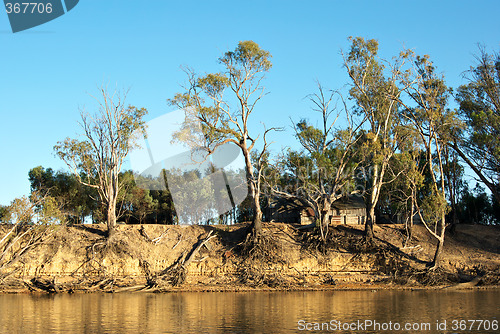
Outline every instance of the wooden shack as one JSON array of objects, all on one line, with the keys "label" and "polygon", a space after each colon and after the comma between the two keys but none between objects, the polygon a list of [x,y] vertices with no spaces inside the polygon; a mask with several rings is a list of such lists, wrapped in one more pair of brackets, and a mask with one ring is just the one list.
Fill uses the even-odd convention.
[{"label": "wooden shack", "polygon": [[[305,207],[298,201],[293,201],[281,199],[278,199],[271,202],[268,208],[267,216],[270,221],[306,225],[316,222],[315,221],[314,209]],[[346,224],[350,225],[355,224],[364,224],[366,221],[366,207],[362,198],[357,196],[350,196],[339,199],[333,203],[329,212],[328,217],[329,223],[333,225]]]},{"label": "wooden shack", "polygon": [[365,224],[367,215],[366,206],[364,202],[363,198],[356,196],[350,196],[341,198],[334,202],[330,211],[329,220],[330,218],[330,224],[335,225],[343,224],[348,225],[361,224]]},{"label": "wooden shack", "polygon": [[[267,209],[267,213],[265,216],[269,218],[269,221],[274,222],[280,222],[292,224],[301,224],[303,214],[304,216],[313,209],[305,209],[302,204],[298,201],[287,200],[279,198],[271,201]],[[314,212],[312,212],[312,216],[314,219]]]}]

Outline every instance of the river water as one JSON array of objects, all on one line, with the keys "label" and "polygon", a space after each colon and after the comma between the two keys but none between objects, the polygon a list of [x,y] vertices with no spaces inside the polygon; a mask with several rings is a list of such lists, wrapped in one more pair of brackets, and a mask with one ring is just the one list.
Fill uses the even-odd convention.
[{"label": "river water", "polygon": [[0,333],[203,333],[382,333],[499,333],[498,324],[500,317],[500,290],[456,291],[373,291],[289,292],[194,293],[189,292],[157,294],[132,293],[128,294],[108,294],[0,295]]}]

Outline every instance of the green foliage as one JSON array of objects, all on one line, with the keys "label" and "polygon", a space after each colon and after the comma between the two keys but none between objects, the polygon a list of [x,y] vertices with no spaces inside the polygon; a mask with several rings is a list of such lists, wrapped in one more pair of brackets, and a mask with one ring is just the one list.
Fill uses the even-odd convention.
[{"label": "green foliage", "polygon": [[38,216],[38,222],[41,223],[46,224],[65,223],[65,215],[61,211],[59,204],[55,198],[49,196],[44,198],[41,206],[41,210],[38,210],[39,215]]},{"label": "green foliage", "polygon": [[33,222],[36,213],[35,210],[35,205],[31,201],[29,197],[23,196],[24,197],[14,199],[8,207],[6,217],[5,215],[5,220],[10,223],[15,224],[29,224]]},{"label": "green foliage", "polygon": [[463,191],[459,202],[458,203],[460,222],[466,224],[480,224],[489,225],[494,224],[498,225],[500,222],[499,208],[494,197],[489,196],[479,184],[476,184],[475,188],[471,190],[466,187]]},{"label": "green foliage", "polygon": [[140,224],[144,223],[147,215],[151,214],[158,209],[158,201],[153,198],[148,190],[136,187],[134,187],[129,194],[131,208],[131,212],[129,214],[133,215],[137,219]]},{"label": "green foliage", "polygon": [[[218,61],[224,68],[223,72],[211,73],[199,77],[191,70],[186,71],[189,78],[189,86],[186,92],[176,94],[173,98],[168,100],[169,104],[174,105],[186,111],[186,119],[180,132],[173,135],[176,139],[194,148],[203,148],[209,153],[213,152],[219,145],[229,140],[239,145],[243,138],[248,139],[247,121],[255,106],[256,102],[260,99],[264,89],[259,86],[265,74],[272,66],[270,53],[260,48],[258,44],[252,41],[241,41],[234,51],[228,51]],[[228,89],[233,92],[233,96],[228,97],[226,93]],[[197,126],[201,124],[201,133]],[[232,107],[233,102],[237,103]]]},{"label": "green foliage", "polygon": [[218,73],[208,74],[204,77],[198,78],[197,86],[201,89],[207,92],[208,95],[215,96],[220,95],[223,90],[227,88],[229,84],[229,80],[224,74]]},{"label": "green foliage", "polygon": [[14,224],[26,225],[29,224],[43,224],[45,225],[64,222],[64,217],[61,212],[55,199],[49,196],[42,196],[38,193],[32,193],[30,197],[25,196],[14,199],[8,207],[5,216],[5,221]]},{"label": "green foliage", "polygon": [[50,168],[46,169],[41,166],[37,166],[29,171],[28,175],[31,187],[31,193],[35,192],[51,198],[55,203],[64,217],[64,221],[70,223],[81,223],[96,209],[97,205],[96,201],[91,198],[97,198],[97,192],[93,189],[85,187],[81,184],[75,176],[69,173],[61,171],[55,172]]},{"label": "green foliage", "polygon": [[449,212],[450,208],[442,191],[437,191],[434,189],[432,189],[430,194],[422,198],[421,203],[419,206],[421,210],[422,215],[425,221],[431,228],[436,229],[435,225],[438,224],[443,214],[445,215]]},{"label": "green foliage", "polygon": [[1,205],[0,206],[0,222],[7,222],[8,208],[7,206]]},{"label": "green foliage", "polygon": [[443,76],[436,73],[436,70],[428,55],[416,57],[415,64],[419,78],[418,83],[414,90],[410,92],[410,96],[416,103],[416,107],[412,110],[414,122],[420,123],[420,128],[428,137],[436,134],[438,140],[442,143],[446,143],[453,139],[461,130],[463,125],[458,118],[456,112],[447,108],[448,99],[451,94],[451,89],[446,86]]},{"label": "green foliage", "polygon": [[[212,216],[211,208],[212,208],[210,204],[214,201],[212,189],[212,184],[209,178],[200,178],[200,174],[196,171],[183,172],[171,170],[168,177],[169,180],[175,180],[170,187],[172,191],[177,191],[176,204],[177,216],[180,223],[189,224],[206,221]],[[192,201],[194,197],[197,201]]]},{"label": "green foliage", "polygon": [[494,185],[489,187],[492,192],[498,192],[498,179],[500,175],[500,131],[500,55],[495,53],[489,54],[482,47],[477,58],[477,63],[465,74],[470,83],[460,86],[457,91],[456,99],[460,106],[459,110],[461,117],[465,120],[467,127],[459,143],[460,147],[478,168],[476,173],[481,173]]},{"label": "green foliage", "polygon": [[[395,81],[394,73],[385,74],[386,69],[385,62],[390,66],[389,70],[395,70],[405,59],[395,59],[393,65],[378,58],[378,42],[372,39],[366,41],[360,37],[350,37],[351,45],[350,51],[345,61],[345,65],[352,82],[352,86],[349,92],[351,97],[356,103],[356,111],[360,114],[366,116],[370,126],[370,131],[373,133],[372,142],[378,141],[378,136],[382,134],[382,139],[389,136],[392,129],[392,124],[395,119],[395,111],[398,106],[397,100],[400,93]],[[384,131],[387,133],[380,133]]]},{"label": "green foliage", "polygon": [[237,82],[244,80],[243,75],[249,72],[251,73],[266,72],[270,70],[272,66],[270,59],[272,56],[268,51],[261,49],[259,45],[252,41],[241,41],[235,50],[226,52],[219,60],[222,63],[226,65],[229,71],[235,78],[231,78],[232,81]]}]

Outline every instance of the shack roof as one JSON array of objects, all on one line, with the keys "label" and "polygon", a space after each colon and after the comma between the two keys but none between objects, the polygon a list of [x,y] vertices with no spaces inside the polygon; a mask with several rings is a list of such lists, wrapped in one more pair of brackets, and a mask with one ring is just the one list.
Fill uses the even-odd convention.
[{"label": "shack roof", "polygon": [[366,209],[366,206],[364,201],[362,197],[354,195],[350,195],[352,196],[346,196],[339,199],[332,203],[332,207],[333,207],[340,210],[353,209]]}]

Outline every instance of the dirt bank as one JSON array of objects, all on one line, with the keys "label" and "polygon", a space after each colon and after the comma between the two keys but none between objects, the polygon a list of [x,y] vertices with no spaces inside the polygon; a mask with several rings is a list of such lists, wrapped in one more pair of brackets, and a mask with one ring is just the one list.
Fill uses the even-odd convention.
[{"label": "dirt bank", "polygon": [[[426,263],[432,259],[435,243],[422,226],[415,226],[413,239],[406,247],[402,246],[405,238],[403,226],[381,225],[375,227],[376,247],[363,248],[361,227],[338,227],[331,230],[332,242],[328,250],[321,250],[306,233],[286,224],[272,223],[265,225],[265,233],[273,243],[272,253],[263,258],[248,258],[242,251],[241,243],[244,238],[246,225],[230,226],[206,226],[120,225],[111,240],[106,238],[105,227],[100,225],[60,226],[30,230],[0,261],[0,291],[9,292],[41,291],[50,292],[106,291],[111,292],[134,291],[175,291],[179,290],[204,291],[232,291],[262,289],[295,289],[411,288],[444,287],[497,286],[500,281],[500,227],[459,225],[454,236],[447,235],[441,269],[431,273],[426,272]],[[0,225],[0,241],[12,226]],[[472,284],[457,285],[475,279]]]}]

